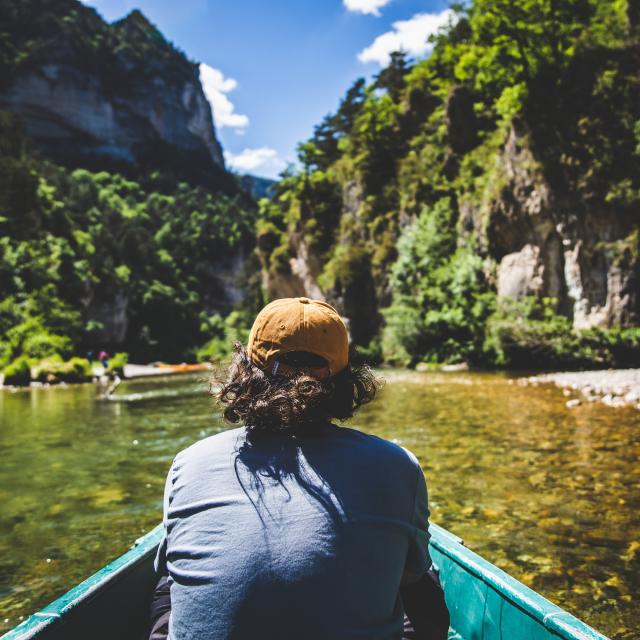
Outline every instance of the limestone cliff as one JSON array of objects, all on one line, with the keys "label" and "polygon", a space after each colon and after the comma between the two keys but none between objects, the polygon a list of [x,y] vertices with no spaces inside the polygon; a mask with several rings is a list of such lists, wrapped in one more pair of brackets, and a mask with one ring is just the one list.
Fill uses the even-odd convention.
[{"label": "limestone cliff", "polygon": [[15,3],[10,3],[2,13],[7,16],[14,49],[19,55],[20,63],[1,68],[0,107],[21,115],[26,132],[46,154],[58,161],[85,166],[113,168],[130,165],[148,168],[171,166],[171,156],[182,161],[189,155],[215,172],[224,171],[222,150],[216,137],[211,111],[200,84],[198,67],[165,40],[158,30],[137,10],[114,24],[106,24],[95,11],[73,0],[64,0],[55,6],[59,23],[52,25],[38,24],[39,3],[25,2],[17,10]]},{"label": "limestone cliff", "polygon": [[[593,327],[632,326],[640,323],[640,264],[636,221],[608,210],[593,210],[574,195],[555,193],[545,178],[541,164],[536,159],[525,131],[512,127],[493,159],[494,167],[488,168],[490,177],[480,203],[459,197],[459,243],[472,242],[485,261],[486,276],[498,295],[518,299],[528,296],[549,297],[557,300],[557,311],[571,318],[576,329]],[[348,291],[336,284],[324,290],[319,284],[325,263],[309,246],[296,226],[288,229],[289,258],[285,269],[264,271],[265,285],[270,298],[299,295],[327,299],[337,305],[349,317],[365,316],[369,323],[374,323],[381,298],[374,292],[384,290],[384,272],[375,283],[358,282],[356,290]],[[358,213],[365,202],[365,196],[353,177],[343,184],[342,216],[354,218],[351,227],[357,224]],[[376,328],[372,326],[366,329],[371,334]],[[361,317],[358,325],[367,324]]]},{"label": "limestone cliff", "polygon": [[481,252],[497,264],[496,288],[499,296],[521,297],[533,295],[558,299],[558,310],[573,319],[574,328],[581,329],[597,326],[632,325],[640,322],[640,264],[638,257],[636,221],[607,210],[593,210],[585,202],[554,191],[545,179],[542,169],[533,154],[526,135],[511,128],[502,151],[496,158],[492,179],[481,208],[471,209],[462,206],[462,225],[474,230]]},{"label": "limestone cliff", "polygon": [[[214,314],[227,315],[253,296],[255,203],[249,193],[243,193],[235,177],[226,171],[209,104],[203,92],[198,67],[168,41],[138,10],[110,25],[94,10],[75,0],[0,0],[0,135],[3,151],[0,173],[0,236],[8,243],[3,245],[5,270],[15,277],[0,279],[0,299],[14,299],[24,318],[33,312],[32,299],[45,300],[36,313],[50,323],[49,300],[57,300],[78,326],[74,338],[79,345],[92,342],[132,353],[131,357],[181,359],[208,340],[215,328],[207,319]],[[29,255],[29,261],[11,263],[10,255]]]},{"label": "limestone cliff", "polygon": [[482,366],[601,367],[630,362],[626,354],[635,354],[640,316],[640,162],[640,45],[635,17],[625,15],[623,3],[592,3],[589,10],[568,3],[562,13],[544,12],[523,21],[527,2],[502,3],[487,17],[490,0],[474,0],[454,8],[455,19],[434,38],[429,57],[414,62],[397,52],[368,84],[363,78],[353,83],[334,113],[328,114],[298,148],[299,167],[274,186],[272,202],[262,206],[258,242],[271,296],[298,291],[310,296],[315,288],[351,320],[353,341],[374,356],[402,364],[465,361]]}]

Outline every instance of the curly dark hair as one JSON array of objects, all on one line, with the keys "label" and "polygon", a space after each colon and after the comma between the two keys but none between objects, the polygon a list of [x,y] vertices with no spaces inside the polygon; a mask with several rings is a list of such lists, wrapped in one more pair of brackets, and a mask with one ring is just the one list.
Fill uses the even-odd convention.
[{"label": "curly dark hair", "polygon": [[231,423],[243,423],[250,433],[284,432],[297,433],[310,430],[333,419],[346,420],[362,405],[373,400],[382,383],[367,366],[347,367],[336,375],[325,380],[319,380],[308,375],[302,369],[299,374],[287,377],[270,375],[252,363],[244,346],[236,342],[233,356],[225,381],[212,380],[211,393],[223,406],[223,417]]}]

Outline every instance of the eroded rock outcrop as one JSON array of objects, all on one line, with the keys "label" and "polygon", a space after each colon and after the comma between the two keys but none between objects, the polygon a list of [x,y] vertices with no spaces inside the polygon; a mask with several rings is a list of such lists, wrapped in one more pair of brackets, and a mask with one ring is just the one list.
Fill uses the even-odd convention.
[{"label": "eroded rock outcrop", "polygon": [[[224,171],[222,150],[216,137],[210,106],[202,90],[198,67],[166,41],[157,29],[137,10],[109,26],[92,9],[76,4],[67,7],[76,21],[82,20],[87,41],[101,43],[90,49],[91,55],[87,54],[72,32],[59,31],[56,36],[27,49],[30,53],[28,60],[14,69],[0,90],[0,107],[19,114],[23,120],[25,131],[47,155],[59,161],[99,167],[101,160],[109,162],[106,166],[134,165],[153,166],[159,155],[190,154]],[[27,37],[29,16],[25,14],[15,29],[23,28]]]},{"label": "eroded rock outcrop", "polygon": [[[640,323],[640,266],[637,233],[633,221],[610,210],[593,210],[577,197],[554,192],[532,150],[526,132],[513,127],[495,156],[481,204],[459,197],[459,241],[464,242],[470,237],[484,259],[488,278],[500,296],[521,299],[528,296],[552,298],[557,301],[557,311],[571,318],[575,328],[626,326]],[[356,315],[363,310],[365,318],[375,318],[380,301],[371,283],[358,282],[356,290],[342,291],[337,282],[332,289],[324,290],[317,283],[325,265],[306,244],[298,231],[289,229],[290,258],[286,270],[265,272],[265,283],[270,296],[304,296],[327,299],[336,304],[348,315]],[[343,217],[351,220],[350,228],[357,228],[359,212],[366,198],[356,178],[344,182],[342,209]],[[376,326],[367,327],[365,333],[372,334]],[[353,238],[345,238],[345,245],[353,244]],[[357,308],[348,308],[354,300]],[[471,135],[465,144],[472,145]],[[367,324],[360,319],[358,326]]]},{"label": "eroded rock outcrop", "polygon": [[306,242],[295,233],[290,238],[290,243],[293,256],[289,258],[286,270],[269,272],[264,270],[264,285],[269,297],[273,299],[281,297],[306,297],[314,299],[325,300],[325,295],[318,284],[317,280],[322,270],[318,257],[309,248]]},{"label": "eroded rock outcrop", "polygon": [[592,211],[583,203],[556,195],[549,186],[527,143],[527,137],[511,129],[502,154],[498,157],[494,179],[502,186],[496,191],[494,185],[481,210],[476,211],[473,227],[481,231],[480,246],[497,262],[497,290],[499,295],[521,298],[530,294],[558,299],[558,310],[572,317],[575,328],[637,324],[640,320],[640,266],[632,222],[609,211]]}]

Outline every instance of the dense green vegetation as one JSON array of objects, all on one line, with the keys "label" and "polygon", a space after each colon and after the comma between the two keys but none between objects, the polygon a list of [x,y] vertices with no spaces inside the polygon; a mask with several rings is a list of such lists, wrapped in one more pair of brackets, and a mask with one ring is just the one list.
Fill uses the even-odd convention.
[{"label": "dense green vegetation", "polygon": [[[598,252],[634,282],[640,282],[640,77],[640,42],[635,5],[621,0],[478,0],[454,7],[450,25],[434,38],[430,57],[412,62],[399,52],[369,84],[360,78],[348,91],[335,113],[329,114],[299,148],[299,164],[273,186],[245,176],[246,189],[272,196],[262,200],[259,213],[231,175],[212,168],[210,160],[170,148],[149,148],[136,167],[70,162],[61,166],[39,156],[22,133],[18,117],[0,112],[0,365],[8,382],[78,380],[90,375],[82,355],[89,349],[127,350],[133,359],[220,359],[228,354],[231,340],[244,340],[255,309],[262,302],[259,267],[272,281],[292,279],[291,258],[307,254],[313,276],[326,295],[349,318],[353,340],[370,360],[407,365],[465,361],[478,366],[565,367],[629,365],[640,360],[640,330],[630,325],[577,332],[562,301],[540,295],[507,300],[496,295],[497,265],[508,251],[503,235],[518,234],[505,212],[529,193],[515,193],[505,157],[507,145],[528,150],[519,158],[520,170],[554,193],[556,225],[574,225],[597,215],[625,233],[600,243]],[[164,78],[193,76],[197,68],[137,11],[112,26],[75,0],[36,3],[1,0],[4,30],[0,38],[0,90],[27,67],[58,59],[51,33],[70,46],[59,54],[83,70],[98,72],[106,88],[120,94],[134,91],[141,75],[162,73]],[[245,292],[243,303],[231,303],[217,270],[240,258],[247,272],[226,285]]]},{"label": "dense green vegetation", "polygon": [[632,232],[606,251],[608,256],[638,277],[640,267],[638,233],[640,198],[640,44],[634,9],[622,0],[475,0],[469,4],[454,6],[454,19],[433,41],[433,52],[427,59],[412,63],[398,52],[370,84],[360,79],[351,87],[337,110],[318,125],[312,138],[299,146],[300,170],[288,173],[273,189],[274,198],[263,201],[257,229],[258,247],[264,269],[275,276],[290,276],[289,262],[302,244],[319,259],[318,284],[351,320],[353,337],[370,356],[398,363],[466,361],[483,366],[605,366],[637,363],[640,357],[640,330],[634,328],[577,332],[557,300],[531,298],[515,302],[496,299],[496,265],[503,254],[495,237],[501,209],[518,196],[509,192],[501,155],[512,132],[531,149],[537,175],[556,193],[560,219],[577,220],[594,211]]},{"label": "dense green vegetation", "polygon": [[[193,359],[197,347],[221,334],[216,311],[227,313],[232,310],[218,280],[213,277],[212,264],[241,251],[250,256],[255,211],[242,192],[230,196],[170,179],[157,172],[137,182],[108,172],[93,173],[83,169],[70,171],[35,156],[22,134],[16,117],[0,112],[0,356],[0,364],[9,378],[20,380],[28,364],[46,360],[50,363],[102,348],[124,348],[137,358]],[[256,288],[247,276],[245,289]],[[67,380],[79,376],[82,372],[70,373]]]},{"label": "dense green vegetation", "polygon": [[[212,348],[212,340],[233,336],[244,308],[254,309],[260,297],[256,264],[252,263],[256,206],[233,175],[216,165],[205,147],[182,151],[159,136],[143,136],[135,145],[135,160],[73,151],[74,145],[66,145],[53,162],[36,151],[35,143],[24,136],[19,117],[0,111],[0,368],[9,383],[82,380],[92,375],[85,353],[126,349],[135,360],[193,360],[204,343],[210,346],[203,354],[220,357],[222,348]],[[33,1],[0,0],[0,93],[24,73],[56,64],[93,78],[105,99],[133,100],[143,87],[161,81],[167,88],[197,85],[199,67],[169,42],[137,9],[110,25],[94,10],[75,0]],[[121,353],[111,359],[111,370],[122,369],[127,354]]]}]

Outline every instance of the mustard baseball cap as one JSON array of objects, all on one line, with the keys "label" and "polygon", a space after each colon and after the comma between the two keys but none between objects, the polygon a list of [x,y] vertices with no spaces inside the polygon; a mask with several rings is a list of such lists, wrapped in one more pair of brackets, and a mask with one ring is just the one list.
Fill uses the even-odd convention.
[{"label": "mustard baseball cap", "polygon": [[347,367],[349,361],[347,328],[336,310],[326,302],[301,297],[279,299],[271,302],[260,311],[253,324],[250,334],[247,347],[248,354],[253,364],[273,375],[290,375],[300,370],[278,360],[284,354],[294,352],[307,352],[321,357],[328,363],[324,367],[304,367],[305,372],[318,379],[325,379],[335,375]]}]

